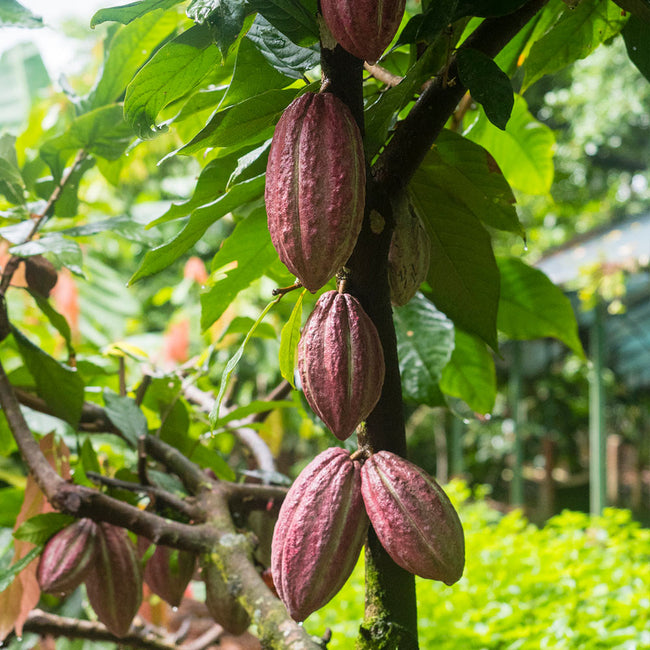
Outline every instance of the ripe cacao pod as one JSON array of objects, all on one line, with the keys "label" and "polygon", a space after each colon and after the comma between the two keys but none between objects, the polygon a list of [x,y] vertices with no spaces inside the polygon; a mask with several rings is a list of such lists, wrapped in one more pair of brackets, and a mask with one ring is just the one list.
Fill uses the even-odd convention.
[{"label": "ripe cacao pod", "polygon": [[344,440],[350,436],[361,421],[367,417],[379,400],[384,379],[385,369],[382,346],[376,328],[357,300],[349,294],[341,294],[336,291],[328,291],[320,297],[304,328],[298,347],[298,367],[301,384],[306,398],[313,410],[339,439]]},{"label": "ripe cacao pod", "polygon": [[423,223],[405,196],[398,201],[394,208],[395,220],[395,227],[392,236],[388,259],[388,277],[390,289],[391,301],[395,306],[402,306],[409,302],[413,297],[421,284],[427,277],[430,261],[431,242]]},{"label": "ripe cacao pod", "polygon": [[[158,545],[144,567],[144,581],[153,592],[173,607],[178,607],[183,597],[186,588],[192,578],[196,565],[196,555],[192,552],[173,549],[165,546]],[[148,547],[152,542],[144,537],[138,537],[138,550],[141,557],[145,553]]]},{"label": "ripe cacao pod", "polygon": [[365,200],[365,162],[360,131],[348,107],[332,93],[305,93],[291,103],[277,123],[270,150],[266,173],[265,199],[270,236],[281,260],[309,291],[314,292],[323,286],[350,257],[362,226]]},{"label": "ripe cacao pod", "polygon": [[142,598],[142,568],[134,545],[129,538],[125,529],[103,522],[98,524],[95,559],[85,581],[88,599],[99,620],[116,636],[121,637],[126,635],[140,606]]},{"label": "ripe cacao pod", "polygon": [[49,539],[44,548],[40,558],[37,570],[37,577],[41,590],[49,593],[66,594],[71,592],[83,582],[93,561],[96,547],[97,524],[90,519],[82,518],[59,531]]},{"label": "ripe cacao pod", "polygon": [[396,563],[407,571],[424,578],[439,580],[449,585],[458,581],[463,573],[465,556],[463,528],[457,513],[446,494],[433,478],[416,465],[390,452],[382,451],[374,454],[365,462],[361,471],[363,500],[371,523],[381,544]]},{"label": "ripe cacao pod", "polygon": [[250,624],[250,616],[235,596],[231,592],[218,567],[210,561],[203,561],[201,575],[206,587],[206,606],[211,617],[228,632],[237,636],[243,634],[248,628]]},{"label": "ripe cacao pod", "polygon": [[331,600],[347,580],[355,565],[366,537],[368,522],[360,492],[360,469],[358,461],[351,460],[348,452],[339,448],[330,448],[316,457],[300,474],[288,492],[281,508],[272,543],[272,576],[278,594],[294,620],[301,621]]},{"label": "ripe cacao pod", "polygon": [[405,5],[405,0],[321,0],[321,11],[325,22],[336,41],[346,50],[355,56],[371,63],[376,62],[390,43],[398,30],[403,16]]}]

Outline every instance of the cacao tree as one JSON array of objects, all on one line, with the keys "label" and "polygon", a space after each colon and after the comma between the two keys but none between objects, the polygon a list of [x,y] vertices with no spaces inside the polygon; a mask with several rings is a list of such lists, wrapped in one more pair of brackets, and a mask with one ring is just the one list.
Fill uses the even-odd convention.
[{"label": "cacao tree", "polygon": [[[0,430],[4,456],[29,472],[15,522],[15,560],[1,575],[0,638],[30,630],[165,648],[167,641],[132,623],[142,599],[142,584],[177,607],[192,577],[204,583],[207,611],[224,630],[239,635],[249,627],[268,648],[325,648],[328,635],[314,638],[298,623],[331,599],[346,580],[363,546],[366,571],[365,618],[359,622],[358,648],[418,648],[414,574],[453,585],[463,574],[464,546],[461,521],[435,480],[407,459],[404,403],[449,406],[489,414],[495,399],[494,361],[501,337],[516,340],[551,336],[582,355],[570,302],[543,274],[517,257],[495,255],[499,240],[526,240],[514,193],[547,196],[553,177],[553,132],[529,112],[523,93],[541,79],[622,36],[633,65],[650,78],[650,5],[644,0],[452,0],[384,3],[323,0],[142,0],[97,11],[90,24],[104,33],[103,65],[90,87],[70,88],[36,108],[24,133],[0,135],[1,278],[0,283]],[[112,290],[110,265],[93,262],[83,250],[114,233],[138,243],[143,254],[129,267],[130,289],[120,293],[121,324],[129,319],[129,300],[183,263],[186,275],[174,290],[156,293],[138,316],[153,323],[155,304],[191,300],[202,333],[189,360],[181,322],[164,363],[112,331],[116,309],[85,308],[76,284],[86,272],[96,299]],[[287,492],[270,448],[268,422],[319,427],[312,411],[327,425],[327,449],[314,457]],[[67,595],[82,584],[100,624],[85,628],[49,613],[30,614],[45,591]],[[156,176],[195,175],[190,197],[137,217]],[[38,25],[38,20],[14,0],[0,3],[0,24]],[[121,202],[117,210],[82,188],[91,177]],[[261,379],[254,366],[271,349],[275,367]],[[34,323],[46,323],[48,334],[34,335]]]}]

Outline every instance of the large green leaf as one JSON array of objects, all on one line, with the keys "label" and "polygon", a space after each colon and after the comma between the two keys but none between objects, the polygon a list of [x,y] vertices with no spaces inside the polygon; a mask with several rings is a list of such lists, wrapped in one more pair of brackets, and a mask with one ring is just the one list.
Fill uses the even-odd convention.
[{"label": "large green leaf", "polygon": [[306,290],[304,288],[295,304],[289,319],[282,328],[279,355],[279,361],[280,371],[283,377],[295,388],[294,376],[295,374],[296,352],[300,337],[300,329],[302,321],[303,301]]},{"label": "large green leaf", "polygon": [[268,90],[281,88],[290,83],[290,79],[270,65],[267,60],[262,54],[252,40],[244,37],[239,44],[232,79],[219,107],[221,110],[228,106],[236,104]]},{"label": "large green leaf", "polygon": [[437,308],[442,311],[461,328],[480,337],[495,349],[497,344],[496,321],[499,296],[499,275],[492,249],[490,236],[477,218],[460,202],[448,200],[441,206],[439,202],[441,194],[435,187],[435,165],[431,165],[429,155],[416,173],[410,185],[411,197],[414,206],[423,221],[431,239],[431,261],[427,279],[431,287],[431,297]]},{"label": "large green leaf", "polygon": [[13,535],[15,539],[29,542],[33,544],[44,544],[51,537],[60,530],[74,522],[75,518],[70,515],[58,512],[50,512],[36,515],[25,521],[15,531]]},{"label": "large green leaf", "polygon": [[84,383],[77,370],[57,361],[33,343],[17,329],[12,326],[12,332],[22,358],[27,368],[35,381],[38,395],[45,401],[53,415],[67,422],[75,428],[78,424],[84,400]]},{"label": "large green leaf", "polygon": [[296,79],[302,78],[305,72],[316,67],[320,61],[320,49],[317,44],[306,48],[297,45],[287,37],[280,33],[262,16],[258,15],[249,30],[247,36],[257,47],[260,52],[270,64],[274,68],[285,76]]},{"label": "large green leaf", "polygon": [[[629,58],[649,82],[650,80],[650,21],[646,22],[640,18],[632,15],[622,32]],[[647,10],[650,14],[650,9]]]},{"label": "large green leaf", "polygon": [[461,48],[457,54],[458,69],[461,81],[469,90],[473,99],[482,105],[487,117],[494,125],[503,130],[506,126],[511,114],[514,102],[512,86],[509,78],[499,67],[492,58],[477,50],[469,48]]},{"label": "large green leaf", "polygon": [[599,45],[617,35],[624,26],[628,17],[612,0],[583,0],[575,7],[566,7],[559,19],[547,33],[533,45],[525,64],[526,71],[522,92],[543,76],[558,71],[575,61],[586,57]]},{"label": "large green leaf", "polygon": [[110,46],[104,63],[102,75],[83,103],[91,109],[116,102],[123,94],[138,70],[147,60],[153,50],[177,28],[179,20],[177,11],[159,8],[142,15],[134,21],[120,27],[110,41]]},{"label": "large green leaf", "polygon": [[97,25],[104,22],[118,22],[123,24],[127,24],[144,15],[157,9],[165,10],[181,2],[183,0],[141,0],[127,4],[101,9],[94,14],[91,20],[90,27],[93,28]]},{"label": "large green leaf", "polygon": [[199,24],[205,24],[209,26],[215,41],[224,58],[227,56],[229,48],[235,43],[243,28],[247,16],[252,10],[248,4],[239,0],[192,0],[187,9],[187,15]]},{"label": "large green leaf", "polygon": [[577,321],[568,297],[540,270],[533,268],[516,258],[500,258],[498,262],[501,275],[501,295],[498,318],[498,329],[514,340],[525,340],[546,337],[554,337],[563,342],[578,355],[583,356],[584,352],[579,338]]},{"label": "large green leaf", "polygon": [[237,185],[213,202],[193,211],[191,216],[180,233],[169,242],[146,253],[142,262],[130,281],[131,284],[143,278],[156,273],[167,267],[182,255],[201,238],[210,225],[228,213],[246,203],[262,195],[264,188],[264,176],[260,176]]},{"label": "large green leaf", "polygon": [[315,0],[249,0],[249,4],[281,33],[300,46],[308,46],[319,40],[319,28],[316,20],[317,8]]},{"label": "large green leaf", "polygon": [[430,197],[434,199],[439,211],[444,212],[446,205],[450,203],[463,207],[484,223],[494,228],[516,233],[523,237],[524,233],[515,208],[515,198],[506,180],[492,157],[483,147],[452,131],[443,130],[438,137],[435,146],[429,153],[424,163],[429,173],[430,185]]},{"label": "large green leaf", "polygon": [[16,137],[8,133],[6,133],[0,136],[0,196],[4,195],[7,200],[15,205],[21,205],[25,203],[25,185],[18,164],[15,146],[16,141]]},{"label": "large green leaf", "polygon": [[265,211],[260,208],[239,223],[214,257],[212,263],[213,279],[209,288],[201,294],[201,327],[205,330],[221,316],[239,292],[249,286],[253,281],[262,276],[268,267],[278,258],[270,239]]},{"label": "large green leaf", "polygon": [[440,388],[445,394],[462,399],[473,411],[484,414],[490,412],[494,406],[496,395],[496,375],[493,357],[484,342],[456,327],[454,349],[448,364],[444,367],[440,382]]},{"label": "large green leaf", "polygon": [[453,349],[454,341],[453,325],[447,317],[435,308],[433,304],[419,292],[411,301],[402,307],[396,308],[393,315],[397,337],[397,342],[403,394],[408,401],[435,406],[443,403],[438,385],[443,368],[449,361]]},{"label": "large green leaf", "polygon": [[179,151],[186,154],[197,153],[208,147],[217,148],[241,148],[262,142],[273,134],[275,124],[284,110],[296,95],[296,90],[288,89],[284,90],[269,90],[216,113],[209,122],[186,146],[182,147]]},{"label": "large green leaf", "polygon": [[74,273],[78,275],[83,275],[82,265],[83,259],[83,255],[79,244],[74,240],[64,237],[57,233],[51,233],[37,240],[31,240],[20,245],[14,246],[10,249],[11,253],[19,256],[26,257],[45,254],[60,265],[68,268]]},{"label": "large green leaf", "polygon": [[166,44],[143,66],[135,77],[128,85],[124,106],[125,117],[141,138],[151,137],[156,131],[155,124],[156,117],[162,108],[195,88],[220,60],[219,51],[213,43],[208,27],[196,25]]},{"label": "large green leaf", "polygon": [[505,177],[511,186],[529,194],[547,194],[550,190],[553,180],[554,172],[553,159],[555,138],[551,129],[534,118],[529,111],[525,100],[520,96],[516,96],[512,114],[504,132],[490,123],[483,112],[466,134],[468,138],[481,145],[494,157]]},{"label": "large green leaf", "polygon": [[42,18],[35,15],[31,11],[15,0],[0,0],[0,28],[5,27],[15,27],[38,28],[43,27],[43,22]]},{"label": "large green leaf", "polygon": [[137,447],[138,439],[142,436],[147,434],[148,428],[146,417],[134,400],[128,397],[118,395],[105,389],[104,394],[105,411],[112,424],[120,430],[126,439],[133,447]]},{"label": "large green leaf", "polygon": [[55,179],[60,179],[67,163],[75,152],[82,150],[108,160],[117,160],[123,153],[133,138],[132,128],[124,121],[122,105],[114,104],[99,108],[79,116],[70,124],[65,133],[45,142],[40,151],[41,156],[51,169]]}]

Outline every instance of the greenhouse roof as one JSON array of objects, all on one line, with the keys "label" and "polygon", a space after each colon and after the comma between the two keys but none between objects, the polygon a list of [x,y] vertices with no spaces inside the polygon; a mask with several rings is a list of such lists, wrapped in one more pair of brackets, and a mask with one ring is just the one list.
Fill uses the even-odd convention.
[{"label": "greenhouse roof", "polygon": [[[608,314],[605,322],[606,364],[631,388],[650,386],[650,259],[650,214],[646,214],[579,237],[546,255],[536,266],[550,277],[552,281],[570,291],[587,269],[599,266],[613,270],[622,269],[627,271],[626,293],[623,302],[625,309],[622,314]],[[577,312],[580,326],[589,326],[593,321],[593,312],[585,312],[578,307]]]}]

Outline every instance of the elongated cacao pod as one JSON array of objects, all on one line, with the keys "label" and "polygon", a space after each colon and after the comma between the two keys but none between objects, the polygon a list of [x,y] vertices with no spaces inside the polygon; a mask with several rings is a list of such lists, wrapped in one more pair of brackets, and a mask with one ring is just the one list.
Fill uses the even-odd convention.
[{"label": "elongated cacao pod", "polygon": [[41,590],[45,592],[66,594],[71,592],[83,582],[89,570],[95,554],[96,544],[97,524],[90,519],[82,518],[59,531],[49,539],[44,548],[40,558],[37,570],[37,577]]},{"label": "elongated cacao pod", "polygon": [[397,564],[408,571],[421,577],[441,581],[449,585],[459,581],[464,569],[464,536],[461,522],[455,509],[442,489],[433,478],[416,465],[390,452],[381,451],[372,455],[364,464],[361,472],[363,500],[371,523],[383,547]]},{"label": "elongated cacao pod", "polygon": [[391,301],[395,306],[403,306],[411,300],[429,273],[431,242],[427,232],[420,218],[405,197],[396,204],[394,212],[396,223],[392,236],[388,260],[388,277],[390,289]]},{"label": "elongated cacao pod", "polygon": [[265,199],[270,235],[281,260],[306,288],[314,292],[323,286],[350,257],[362,226],[365,198],[365,162],[360,131],[348,107],[332,93],[305,93],[292,102],[277,123],[270,150],[266,173]]},{"label": "elongated cacao pod", "polygon": [[304,328],[298,348],[298,368],[302,387],[306,398],[313,410],[339,439],[344,440],[352,434],[359,423],[369,415],[379,399],[384,380],[385,368],[382,346],[376,328],[359,303],[352,295],[329,291],[320,297]]},{"label": "elongated cacao pod", "polygon": [[[179,606],[188,584],[192,578],[196,565],[196,555],[188,551],[177,550],[169,547],[159,545],[148,560],[144,570],[144,581],[154,593],[174,607]],[[138,554],[143,555],[148,547],[153,542],[143,537],[138,537]]]},{"label": "elongated cacao pod", "polygon": [[343,48],[355,56],[371,63],[376,62],[390,43],[399,28],[405,8],[405,0],[321,0],[321,11],[326,24],[334,37]]},{"label": "elongated cacao pod", "polygon": [[288,492],[281,508],[272,543],[272,575],[277,592],[292,617],[297,621],[302,621],[333,598],[350,576],[366,538],[368,522],[360,492],[361,480],[359,462],[351,460],[348,452],[339,448],[330,448],[316,457],[300,474]]},{"label": "elongated cacao pod", "polygon": [[96,552],[94,561],[85,581],[89,601],[98,618],[115,636],[122,637],[127,634],[141,603],[142,597],[142,568],[134,545],[129,538],[125,529],[103,522],[98,525],[98,533],[96,539]]},{"label": "elongated cacao pod", "polygon": [[228,585],[217,566],[211,562],[207,561],[202,563],[201,575],[206,587],[206,606],[211,617],[228,632],[237,636],[243,634],[249,627],[251,620],[247,612],[234,595],[230,593]]}]

